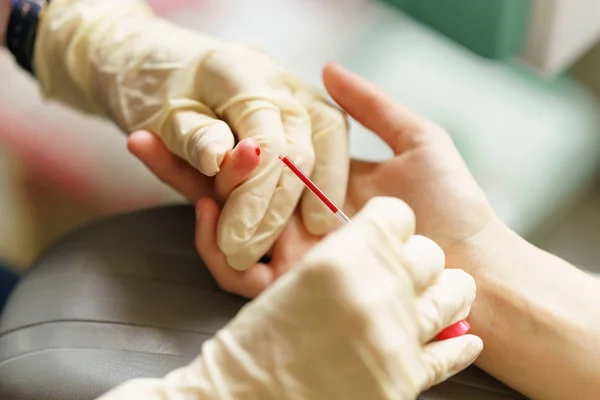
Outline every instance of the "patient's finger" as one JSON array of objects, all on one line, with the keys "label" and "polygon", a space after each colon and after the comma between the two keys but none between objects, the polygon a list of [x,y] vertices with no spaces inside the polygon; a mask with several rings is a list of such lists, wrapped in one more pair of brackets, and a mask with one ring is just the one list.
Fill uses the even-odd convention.
[{"label": "patient's finger", "polygon": [[245,181],[248,176],[260,165],[260,156],[261,152],[260,147],[254,139],[249,138],[241,141],[238,144],[231,152],[227,153],[221,166],[221,171],[217,174],[215,182],[215,190],[219,199],[226,199],[235,188]]},{"label": "patient's finger", "polygon": [[431,134],[437,131],[425,129],[428,123],[425,119],[402,106],[372,83],[337,64],[328,64],[325,68],[323,74],[324,83],[330,95],[346,112],[364,126],[377,134],[391,147],[395,154],[399,154],[416,146],[425,139],[430,139]]},{"label": "patient's finger", "polygon": [[214,200],[207,198],[199,201],[196,205],[196,235],[195,242],[197,250],[219,286],[223,290],[229,292],[248,298],[254,298],[273,282],[274,278],[274,273],[267,265],[259,263],[245,271],[237,271],[231,268],[227,262],[225,255],[221,251],[216,240],[216,235],[217,225],[220,213],[217,205]]},{"label": "patient's finger", "polygon": [[195,202],[204,197],[212,196],[213,190],[213,186],[212,179],[203,175],[184,160],[172,154],[166,147],[158,137],[147,131],[137,131],[130,135],[127,142],[129,151],[137,158],[153,173],[163,182],[180,193],[191,201]]},{"label": "patient's finger", "polygon": [[260,163],[260,149],[254,140],[250,139],[241,141],[232,152],[227,154],[221,166],[221,170],[216,178],[216,184],[213,179],[202,174],[184,160],[171,153],[158,137],[147,131],[138,131],[129,136],[128,145],[129,151],[147,166],[159,179],[189,199],[193,202],[205,197],[212,197],[216,192],[221,199],[225,199],[230,192],[247,178]]}]

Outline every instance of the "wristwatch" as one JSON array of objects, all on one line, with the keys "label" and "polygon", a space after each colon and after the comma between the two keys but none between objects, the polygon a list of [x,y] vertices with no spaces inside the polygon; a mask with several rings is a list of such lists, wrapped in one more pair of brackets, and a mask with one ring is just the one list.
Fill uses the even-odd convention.
[{"label": "wristwatch", "polygon": [[40,14],[50,2],[50,0],[11,0],[11,12],[6,33],[6,43],[9,50],[14,56],[18,64],[24,69],[35,76],[33,69],[33,59],[35,42]]}]

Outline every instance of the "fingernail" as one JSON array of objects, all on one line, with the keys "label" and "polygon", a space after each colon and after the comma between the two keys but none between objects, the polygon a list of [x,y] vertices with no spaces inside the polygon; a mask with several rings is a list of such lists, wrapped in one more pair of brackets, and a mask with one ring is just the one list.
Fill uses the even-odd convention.
[{"label": "fingernail", "polygon": [[261,150],[259,146],[257,145],[255,148],[255,150],[256,156],[260,156],[261,152]]}]

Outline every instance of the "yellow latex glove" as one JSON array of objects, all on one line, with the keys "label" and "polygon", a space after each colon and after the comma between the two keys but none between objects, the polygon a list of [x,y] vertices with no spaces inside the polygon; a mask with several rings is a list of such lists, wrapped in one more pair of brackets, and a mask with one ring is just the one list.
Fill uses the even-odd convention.
[{"label": "yellow latex glove", "polygon": [[[278,153],[285,152],[337,203],[343,204],[346,192],[349,164],[347,125],[343,113],[326,102],[320,92],[304,84],[262,52],[244,45],[223,43],[217,40],[173,25],[154,16],[148,6],[142,0],[53,0],[41,17],[35,51],[34,68],[44,95],[64,102],[88,112],[110,117],[127,133],[142,129],[148,130],[159,136],[170,150],[209,177],[217,174],[226,152],[233,148],[236,139],[255,138],[262,150],[261,166],[226,200],[218,231],[218,243],[233,268],[244,270],[255,264],[270,248],[297,205],[304,187],[277,159]],[[324,234],[330,230],[335,220],[308,191],[303,197],[301,206],[304,224],[313,234]]]},{"label": "yellow latex glove", "polygon": [[462,370],[475,360],[483,348],[479,337],[468,335],[440,342],[432,342],[435,335],[445,327],[466,317],[475,296],[475,282],[462,270],[444,270],[444,253],[435,243],[422,236],[413,236],[415,227],[414,214],[403,201],[390,198],[374,198],[356,217],[353,224],[329,236],[307,255],[301,263],[241,310],[231,323],[204,344],[202,355],[190,365],[172,373],[162,380],[134,380],[106,395],[100,400],[173,400],[178,399],[219,400],[226,399],[263,400],[292,398],[296,400],[414,400],[420,392]]}]

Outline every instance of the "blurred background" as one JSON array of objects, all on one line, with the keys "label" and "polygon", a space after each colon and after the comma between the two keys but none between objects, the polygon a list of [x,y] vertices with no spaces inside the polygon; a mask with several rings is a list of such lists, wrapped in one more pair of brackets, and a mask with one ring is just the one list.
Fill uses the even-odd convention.
[{"label": "blurred background", "polygon": [[[229,40],[249,42],[263,47],[281,63],[305,79],[321,87],[320,74],[324,62],[335,60],[378,84],[404,104],[434,120],[450,132],[477,179],[487,193],[498,213],[512,228],[535,243],[583,267],[600,270],[600,182],[597,175],[600,159],[600,109],[596,99],[600,92],[600,2],[594,0],[256,0],[150,0],[150,4],[163,16],[184,26]],[[125,137],[112,124],[42,101],[33,80],[18,69],[7,52],[0,53],[0,257],[23,269],[50,243],[81,224],[111,214],[183,200],[159,182],[125,150]],[[381,161],[392,154],[378,139],[358,126],[352,126],[352,156]]]}]

